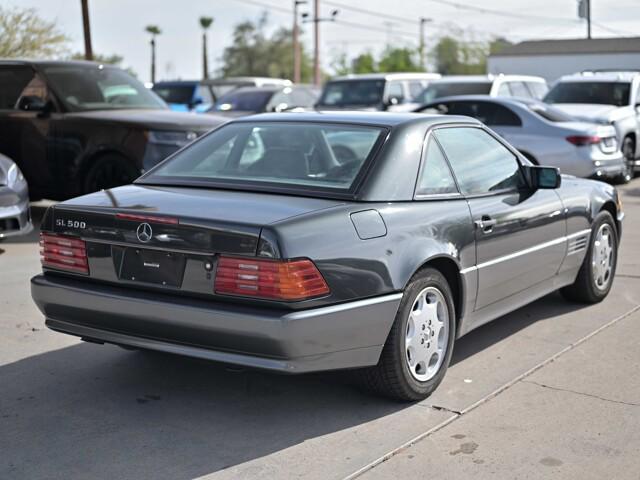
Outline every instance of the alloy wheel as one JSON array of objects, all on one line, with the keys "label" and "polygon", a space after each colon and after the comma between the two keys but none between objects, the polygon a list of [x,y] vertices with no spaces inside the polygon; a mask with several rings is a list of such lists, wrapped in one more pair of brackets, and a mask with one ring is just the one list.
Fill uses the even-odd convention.
[{"label": "alloy wheel", "polygon": [[421,291],[417,296],[411,309],[407,323],[405,342],[405,358],[411,375],[417,380],[422,382],[430,380],[439,370],[445,358],[449,335],[449,313],[446,301],[441,291],[434,287],[428,287]]}]

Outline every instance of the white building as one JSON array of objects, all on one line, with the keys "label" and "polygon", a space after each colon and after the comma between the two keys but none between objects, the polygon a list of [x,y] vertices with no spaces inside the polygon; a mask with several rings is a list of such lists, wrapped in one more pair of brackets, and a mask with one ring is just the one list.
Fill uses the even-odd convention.
[{"label": "white building", "polygon": [[488,72],[493,73],[537,75],[543,77],[550,82],[563,75],[588,70],[640,70],[640,37],[630,37],[626,38],[580,39],[526,41],[507,47],[496,54],[491,54],[488,59]]}]

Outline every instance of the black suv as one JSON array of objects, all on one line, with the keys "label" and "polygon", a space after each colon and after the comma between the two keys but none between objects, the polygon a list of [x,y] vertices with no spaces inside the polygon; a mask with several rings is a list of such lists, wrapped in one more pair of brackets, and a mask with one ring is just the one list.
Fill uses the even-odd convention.
[{"label": "black suv", "polygon": [[159,97],[126,72],[116,67],[91,62],[69,61],[0,61],[0,153],[7,155],[17,163],[28,181],[32,198],[66,199],[81,194],[129,183],[146,170],[194,139],[226,120],[214,116],[172,112]]}]

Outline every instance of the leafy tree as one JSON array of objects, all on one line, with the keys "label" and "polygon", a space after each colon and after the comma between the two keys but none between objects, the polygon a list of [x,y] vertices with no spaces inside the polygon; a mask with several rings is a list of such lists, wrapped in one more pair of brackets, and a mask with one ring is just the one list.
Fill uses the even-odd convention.
[{"label": "leafy tree", "polygon": [[506,39],[502,37],[498,37],[494,39],[489,43],[489,53],[492,54],[498,53],[505,48],[509,46],[513,45],[513,43]]},{"label": "leafy tree", "polygon": [[482,74],[486,72],[486,59],[488,47],[485,43],[460,40],[447,36],[441,38],[433,49],[432,54],[435,58],[437,68],[438,72],[444,75],[459,74]]},{"label": "leafy tree", "polygon": [[14,58],[23,57],[46,58],[56,57],[65,54],[68,50],[69,38],[59,31],[55,23],[47,21],[39,17],[34,9],[10,8],[0,6],[0,58]]},{"label": "leafy tree", "polygon": [[366,52],[359,55],[352,61],[352,65],[351,72],[357,74],[373,73],[378,71],[375,60],[371,52]]},{"label": "leafy tree", "polygon": [[[236,25],[232,36],[233,40],[231,46],[225,48],[222,57],[223,64],[220,73],[224,76],[263,76],[289,78],[293,78],[293,61],[292,54],[293,48],[292,33],[291,29],[283,28],[278,29],[270,36],[265,35],[265,28],[267,24],[267,18],[264,14],[257,22],[246,21]],[[306,82],[310,81],[312,74],[311,60],[301,44],[301,81]]]},{"label": "leafy tree", "polygon": [[203,78],[207,79],[209,76],[208,64],[207,45],[207,31],[214,21],[214,17],[200,17],[199,20],[200,25],[203,30],[202,43],[203,41],[203,48],[202,52],[203,56]]},{"label": "leafy tree", "polygon": [[[123,56],[116,54],[107,55],[99,54],[93,54],[93,61],[104,64],[109,64],[113,65],[120,66],[123,60]],[[84,60],[85,58],[84,53],[78,52],[79,53],[74,53],[71,57],[72,60]]]},{"label": "leafy tree", "polygon": [[388,47],[384,50],[378,63],[378,71],[383,72],[417,72],[423,70],[416,55],[417,53],[415,50],[407,47],[397,48],[386,46]]}]

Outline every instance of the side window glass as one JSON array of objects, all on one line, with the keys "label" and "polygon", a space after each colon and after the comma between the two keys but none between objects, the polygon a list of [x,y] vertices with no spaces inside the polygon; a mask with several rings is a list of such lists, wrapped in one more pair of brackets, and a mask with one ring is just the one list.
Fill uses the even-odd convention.
[{"label": "side window glass", "polygon": [[537,99],[541,99],[545,96],[549,89],[546,83],[538,82],[528,82],[527,85],[532,93],[532,96]]},{"label": "side window glass", "polygon": [[266,112],[273,111],[279,111],[288,108],[292,103],[291,99],[291,95],[283,92],[278,92],[273,95],[266,108]]},{"label": "side window glass", "polygon": [[531,98],[531,95],[525,84],[522,82],[516,81],[518,82],[510,82],[509,86],[514,97],[527,98]]},{"label": "side window glass", "polygon": [[[21,99],[27,95],[33,95],[42,100],[46,97],[46,89],[44,83],[37,77],[32,69],[28,67],[6,67],[0,69],[0,109],[19,109]],[[24,99],[21,103],[25,103]]]},{"label": "side window glass", "polygon": [[427,148],[423,168],[419,180],[416,195],[428,195],[457,193],[457,188],[449,167],[441,150],[435,140],[430,139]]},{"label": "side window glass", "polygon": [[198,88],[198,94],[202,100],[203,104],[213,104],[214,100],[210,90],[208,86],[204,85],[199,85]]},{"label": "side window glass", "polygon": [[487,115],[488,120],[487,125],[502,126],[521,126],[522,122],[519,116],[514,112],[508,108],[502,105],[486,103]]},{"label": "side window glass", "polygon": [[404,100],[404,95],[402,86],[401,82],[390,82],[388,88],[388,99],[394,98],[398,100],[398,103],[402,103]]},{"label": "side window glass", "polygon": [[482,129],[470,127],[440,128],[434,133],[441,144],[454,172],[462,193],[469,195],[484,194],[505,190],[514,190],[522,186],[523,180],[518,161],[513,153]]},{"label": "side window glass", "polygon": [[420,94],[423,91],[424,87],[421,81],[410,81],[408,84],[409,93],[410,97],[410,100],[415,100]]},{"label": "side window glass", "polygon": [[507,83],[501,83],[498,89],[497,95],[500,96],[504,97],[508,97],[512,96],[511,91]]}]

